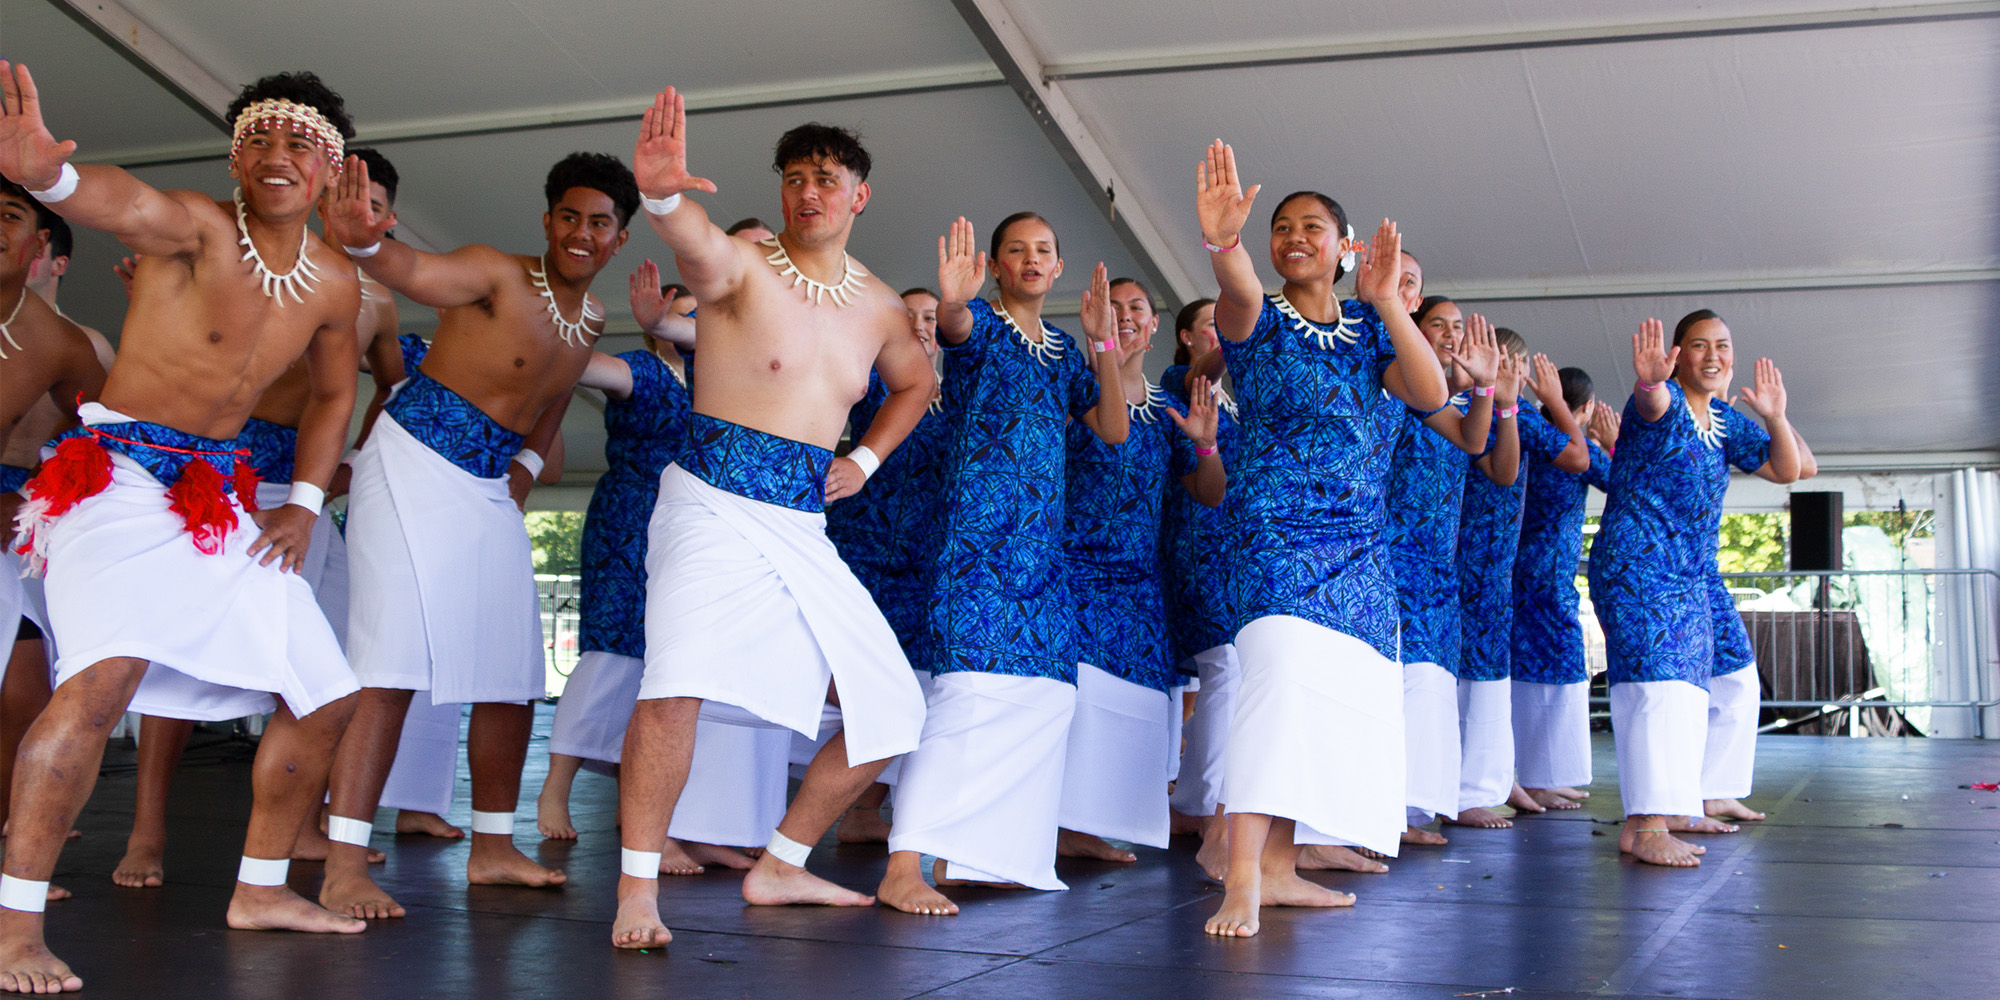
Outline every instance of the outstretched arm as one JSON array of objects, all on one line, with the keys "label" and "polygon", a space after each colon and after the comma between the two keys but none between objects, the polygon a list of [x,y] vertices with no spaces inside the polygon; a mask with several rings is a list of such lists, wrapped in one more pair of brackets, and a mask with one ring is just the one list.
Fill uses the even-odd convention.
[{"label": "outstretched arm", "polygon": [[939,268],[938,272],[940,300],[936,333],[941,343],[956,346],[964,343],[970,335],[974,321],[968,305],[983,285],[988,262],[986,253],[977,250],[972,224],[961,215],[953,224],[949,233],[938,238]]},{"label": "outstretched arm", "polygon": [[[1802,478],[1806,454],[1802,439],[1790,425],[1787,416],[1788,398],[1778,367],[1769,358],[1760,358],[1755,365],[1753,387],[1741,390],[1738,397],[1764,419],[1771,440],[1768,460],[1754,472],[1759,477],[1778,484],[1788,484]],[[1816,473],[1816,461],[1811,466]]]},{"label": "outstretched arm", "polygon": [[493,296],[502,280],[519,271],[512,257],[486,245],[469,245],[444,254],[426,253],[384,236],[397,222],[393,212],[376,213],[371,201],[368,168],[357,156],[349,156],[339,179],[326,221],[329,236],[338,241],[371,279],[428,307],[451,308],[478,302]]},{"label": "outstretched arm", "polygon": [[1124,392],[1124,382],[1121,369],[1130,352],[1130,346],[1119,342],[1110,300],[1108,270],[1100,261],[1094,269],[1091,286],[1082,299],[1082,319],[1086,337],[1091,343],[1091,367],[1099,388],[1098,402],[1080,418],[1100,439],[1109,444],[1122,444],[1130,434],[1130,416]]},{"label": "outstretched arm", "polygon": [[38,91],[27,67],[0,60],[0,174],[33,192],[56,188],[74,173],[75,187],[65,198],[51,193],[44,205],[72,222],[111,233],[136,252],[166,256],[192,254],[202,247],[202,230],[190,208],[191,201],[207,197],[190,192],[166,193],[149,186],[121,168],[99,165],[73,166],[68,162],[76,149],[75,141],[54,141],[43,120]]},{"label": "outstretched arm", "polygon": [[630,399],[634,391],[634,382],[630,365],[621,358],[598,351],[593,351],[577,384],[580,387],[596,389],[604,392],[609,397],[616,400]]},{"label": "outstretched arm", "polygon": [[1548,412],[1548,421],[1559,431],[1567,435],[1570,442],[1550,463],[1566,472],[1579,475],[1588,469],[1590,460],[1585,436],[1563,398],[1559,371],[1544,354],[1535,354],[1532,361],[1532,385],[1540,402]]},{"label": "outstretched arm", "polygon": [[1261,185],[1254,185],[1246,192],[1240,185],[1233,148],[1218,140],[1206,150],[1206,159],[1197,167],[1197,210],[1205,244],[1223,249],[1210,251],[1210,259],[1219,287],[1214,316],[1219,336],[1238,343],[1250,337],[1263,306],[1263,292],[1247,249],[1242,246],[1241,233]]},{"label": "outstretched arm", "polygon": [[1410,316],[1403,309],[1397,291],[1403,271],[1399,229],[1392,220],[1383,219],[1374,239],[1360,252],[1356,278],[1357,295],[1374,307],[1391,339],[1396,357],[1383,372],[1383,387],[1406,404],[1427,412],[1443,407],[1451,396],[1444,371],[1429,343]]},{"label": "outstretched arm", "polygon": [[647,258],[630,278],[630,302],[635,320],[646,334],[692,351],[696,341],[696,322],[688,317],[669,314],[667,308],[673,298],[663,293],[658,266]]},{"label": "outstretched arm", "polygon": [[1194,446],[1197,454],[1197,463],[1194,470],[1181,478],[1181,484],[1195,500],[1209,507],[1218,507],[1226,496],[1227,476],[1217,445],[1219,419],[1214,387],[1207,379],[1196,377],[1190,385],[1188,414],[1184,416],[1168,406],[1168,415]]},{"label": "outstretched arm", "polygon": [[642,127],[633,157],[633,171],[642,195],[653,201],[670,200],[676,204],[664,214],[655,214],[654,205],[647,205],[644,213],[653,229],[674,253],[681,277],[702,304],[712,304],[735,293],[745,274],[745,244],[728,236],[713,223],[700,205],[679,196],[688,191],[716,192],[713,182],[688,173],[685,98],[670,86],[659,93],[642,118]]},{"label": "outstretched arm", "polygon": [[[856,450],[866,449],[879,462],[897,448],[922,418],[935,392],[935,375],[920,343],[910,333],[898,300],[894,311],[884,302],[884,344],[875,361],[875,369],[888,393],[864,437],[855,442]],[[828,468],[825,497],[828,503],[859,493],[872,469],[865,470],[850,454],[834,460]]]}]

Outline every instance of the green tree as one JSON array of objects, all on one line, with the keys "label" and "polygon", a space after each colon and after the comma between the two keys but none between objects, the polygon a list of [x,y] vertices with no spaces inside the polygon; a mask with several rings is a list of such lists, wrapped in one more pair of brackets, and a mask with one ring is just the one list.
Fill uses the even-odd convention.
[{"label": "green tree", "polygon": [[538,511],[525,514],[526,527],[533,547],[535,572],[545,574],[576,573],[580,567],[581,539],[585,515],[577,512]]},{"label": "green tree", "polygon": [[1722,515],[1719,534],[1719,565],[1722,573],[1780,573],[1787,568],[1786,515],[1782,513],[1740,513]]}]

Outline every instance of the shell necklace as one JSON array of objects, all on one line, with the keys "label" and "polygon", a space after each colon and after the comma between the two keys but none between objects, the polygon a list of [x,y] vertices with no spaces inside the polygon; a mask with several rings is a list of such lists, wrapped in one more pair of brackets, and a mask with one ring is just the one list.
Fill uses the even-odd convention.
[{"label": "shell necklace", "polygon": [[780,277],[792,277],[792,287],[805,286],[808,303],[816,305],[824,299],[831,301],[834,306],[843,308],[853,305],[858,295],[864,288],[868,272],[849,256],[843,254],[844,264],[843,275],[840,281],[832,284],[822,283],[803,274],[791,259],[780,241],[775,236],[757,244],[773,250],[765,259],[780,271]]},{"label": "shell necklace", "polygon": [[1302,316],[1282,293],[1269,295],[1268,298],[1283,315],[1289,319],[1294,328],[1315,338],[1322,349],[1332,349],[1336,341],[1351,345],[1358,340],[1359,332],[1351,325],[1351,321],[1342,308],[1335,309],[1337,318],[1331,329],[1325,329]]},{"label": "shell necklace", "polygon": [[996,301],[992,303],[993,312],[1006,323],[1017,335],[1032,357],[1043,367],[1063,355],[1063,338],[1044,320],[1041,325],[1043,335],[1040,340],[1031,339],[1000,302]]},{"label": "shell necklace", "polygon": [[581,304],[578,319],[574,322],[565,319],[561,314],[547,278],[546,252],[536,260],[540,267],[528,269],[532,284],[539,290],[539,294],[546,300],[548,313],[560,337],[566,345],[578,347],[588,346],[597,335],[587,328],[587,322],[604,320],[602,309],[593,308],[591,296],[586,291]]},{"label": "shell necklace", "polygon": [[247,229],[246,210],[240,187],[233,195],[236,212],[236,226],[240,235],[238,244],[245,249],[240,260],[252,262],[254,273],[260,278],[263,295],[272,299],[282,308],[285,294],[289,293],[295,301],[303,304],[302,292],[309,293],[316,291],[315,285],[321,278],[308,253],[311,231],[303,228],[300,246],[295,266],[283,275],[274,273],[262,258]]},{"label": "shell necklace", "polygon": [[1160,412],[1169,402],[1168,396],[1155,385],[1149,383],[1146,388],[1146,394],[1143,400],[1136,403],[1127,401],[1129,420],[1150,424],[1158,421]]},{"label": "shell necklace", "polygon": [[0,321],[0,361],[10,358],[5,346],[10,345],[17,350],[21,350],[21,346],[11,333],[10,327],[17,317],[28,295],[33,293],[25,284],[21,287],[20,295],[5,321]]}]

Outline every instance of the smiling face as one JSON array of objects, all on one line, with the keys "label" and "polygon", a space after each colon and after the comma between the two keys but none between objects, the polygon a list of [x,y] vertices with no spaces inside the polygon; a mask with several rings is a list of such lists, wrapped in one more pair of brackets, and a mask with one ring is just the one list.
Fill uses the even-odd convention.
[{"label": "smiling face", "polygon": [[1272,224],[1270,250],[1274,267],[1287,282],[1303,284],[1331,276],[1342,254],[1348,249],[1349,241],[1338,235],[1337,221],[1321,201],[1311,196],[1298,196],[1280,206]]},{"label": "smiling face", "polygon": [[616,207],[610,196],[593,188],[571,187],[544,216],[545,233],[548,241],[547,258],[558,273],[570,281],[587,282],[606,266],[628,237],[628,233],[620,227]]},{"label": "smiling face", "polygon": [[1449,353],[1457,350],[1463,338],[1465,326],[1461,310],[1455,304],[1447,302],[1439,305],[1426,314],[1418,326],[1430,342],[1440,361],[1448,370],[1451,364]]},{"label": "smiling face", "polygon": [[781,174],[781,196],[787,237],[805,247],[844,242],[854,219],[864,210],[870,195],[870,188],[848,168],[827,158],[802,160],[787,164]]},{"label": "smiling face", "polygon": [[1733,344],[1729,329],[1721,319],[1707,319],[1693,324],[1679,344],[1680,352],[1676,365],[1676,377],[1683,385],[1694,386],[1711,395],[1726,396],[1733,373]]},{"label": "smiling face", "polygon": [[935,357],[939,349],[936,338],[938,299],[926,292],[913,292],[903,296],[902,300],[911,321],[912,331],[922,346],[927,357]]},{"label": "smiling face", "polygon": [[1123,282],[1110,287],[1110,298],[1120,340],[1129,342],[1136,334],[1139,344],[1149,347],[1157,330],[1159,320],[1145,289],[1133,282]]},{"label": "smiling face", "polygon": [[26,196],[9,192],[0,192],[0,281],[10,282],[24,279],[31,265],[42,253],[47,243],[47,230],[37,227],[38,215],[34,203]]},{"label": "smiling face", "polygon": [[1219,348],[1219,340],[1214,319],[1214,305],[1208,304],[1200,307],[1196,312],[1190,329],[1179,331],[1179,340],[1187,346],[1192,357],[1199,358],[1211,353]]},{"label": "smiling face", "polygon": [[281,218],[309,211],[334,177],[326,152],[309,133],[294,130],[282,120],[253,127],[243,138],[231,167],[231,175],[239,181],[249,210],[260,217]]},{"label": "smiling face", "polygon": [[1012,224],[999,236],[997,253],[991,257],[990,268],[1003,293],[1018,299],[1042,298],[1047,295],[1062,272],[1062,262],[1057,251],[1055,234],[1047,224],[1037,219],[1023,219]]}]

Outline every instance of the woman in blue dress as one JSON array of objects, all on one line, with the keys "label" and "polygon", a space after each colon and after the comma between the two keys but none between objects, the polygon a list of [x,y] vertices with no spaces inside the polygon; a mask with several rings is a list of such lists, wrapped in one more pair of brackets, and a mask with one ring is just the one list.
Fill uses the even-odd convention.
[{"label": "woman in blue dress", "polygon": [[1780,374],[1769,358],[1757,361],[1753,387],[1738,394],[1766,423],[1762,428],[1726,402],[1734,355],[1729,330],[1713,312],[1692,313],[1677,326],[1670,351],[1660,322],[1648,319],[1632,342],[1636,385],[1623,417],[1612,467],[1612,488],[1591,553],[1589,575],[1593,607],[1604,629],[1621,795],[1626,818],[1619,849],[1646,863],[1679,867],[1697,866],[1703,849],[1674,837],[1672,831],[1705,824],[1701,783],[1714,655],[1711,585],[1717,530],[1731,465],[1780,484],[1796,481],[1802,469],[1799,441],[1786,419],[1787,398]]},{"label": "woman in blue dress", "polygon": [[1399,614],[1406,771],[1404,844],[1442,845],[1447,838],[1425,827],[1438,816],[1453,817],[1459,812],[1460,745],[1457,678],[1460,649],[1457,556],[1458,527],[1468,469],[1475,465],[1496,482],[1511,484],[1518,472],[1518,441],[1513,418],[1494,419],[1498,380],[1519,378],[1511,365],[1504,370],[1490,323],[1476,314],[1468,317],[1449,298],[1430,295],[1412,315],[1446,374],[1452,398],[1436,408],[1388,407],[1396,438],[1387,487],[1390,571],[1394,580]]},{"label": "woman in blue dress", "polygon": [[[1511,662],[1514,565],[1523,522],[1524,502],[1533,468],[1581,472],[1587,468],[1588,450],[1581,428],[1566,407],[1557,406],[1546,419],[1523,398],[1505,398],[1500,414],[1514,413],[1521,471],[1510,485],[1501,485],[1484,475],[1467,475],[1458,535],[1457,575],[1461,622],[1460,659],[1457,684],[1460,745],[1460,792],[1456,824],[1492,828],[1511,827],[1511,822],[1494,810],[1504,803],[1532,813],[1545,810],[1515,784],[1515,745],[1512,724]],[[1525,341],[1514,330],[1495,330],[1501,351],[1533,375],[1531,383],[1541,398],[1559,399],[1561,377],[1546,356],[1528,357]]]},{"label": "woman in blue dress", "polygon": [[1182,683],[1169,647],[1162,557],[1162,510],[1179,494],[1211,509],[1221,503],[1228,483],[1217,447],[1217,407],[1207,379],[1196,379],[1185,416],[1175,409],[1172,397],[1145,375],[1145,357],[1159,325],[1150,294],[1137,280],[1120,278],[1108,286],[1119,339],[1128,353],[1119,373],[1128,407],[1129,436],[1121,445],[1108,445],[1079,421],[1069,423],[1065,547],[1080,621],[1077,672],[1077,707],[1071,723],[1059,821],[1059,855],[1132,862],[1137,856],[1105,842],[1105,837],[1164,849],[1171,831],[1166,786],[1175,773],[1180,714],[1174,692]]},{"label": "woman in blue dress", "polygon": [[[904,912],[955,912],[955,906],[923,881],[919,854],[937,857],[934,876],[940,884],[972,882],[1046,889],[1065,888],[1053,871],[1067,731],[1076,701],[1077,602],[1069,590],[1064,556],[1065,426],[1074,418],[1108,443],[1123,443],[1130,429],[1105,269],[1096,267],[1082,316],[1089,345],[1080,345],[1041,318],[1044,302],[1063,266],[1053,227],[1034,213],[1016,213],[995,228],[989,255],[977,252],[970,223],[961,218],[939,242],[939,338],[946,361],[942,517],[933,566],[928,634],[917,665],[935,677],[919,747],[903,758],[897,787],[890,867],[878,895]],[[999,288],[990,301],[976,298],[989,268]]]},{"label": "woman in blue dress", "polygon": [[[1241,672],[1223,779],[1229,842],[1224,901],[1205,926],[1210,934],[1245,937],[1258,933],[1260,905],[1344,906],[1354,899],[1304,880],[1296,872],[1300,842],[1353,844],[1393,855],[1403,823],[1401,677],[1394,660],[1397,630],[1394,591],[1385,566],[1384,470],[1393,442],[1380,415],[1383,390],[1426,410],[1444,405],[1448,395],[1436,355],[1399,303],[1400,234],[1387,219],[1365,247],[1346,235],[1345,211],[1325,195],[1304,191],[1278,201],[1269,232],[1268,253],[1285,286],[1266,298],[1242,235],[1258,188],[1242,188],[1231,148],[1217,141],[1199,170],[1197,210],[1220,289],[1215,314],[1228,371],[1239,392],[1242,438],[1230,485],[1238,539],[1226,581]],[[1367,254],[1356,278],[1360,300],[1342,301],[1333,290],[1350,252]]]},{"label": "woman in blue dress", "polygon": [[1513,614],[1510,628],[1512,720],[1518,780],[1532,801],[1545,809],[1575,809],[1590,794],[1580,789],[1592,781],[1588,696],[1589,681],[1575,581],[1581,557],[1588,488],[1608,491],[1612,448],[1616,441],[1616,413],[1595,399],[1592,382],[1581,368],[1559,370],[1559,395],[1537,390],[1551,416],[1557,408],[1568,411],[1573,421],[1589,423],[1588,468],[1575,474],[1532,454],[1527,457],[1527,484],[1518,546],[1513,566]]}]

